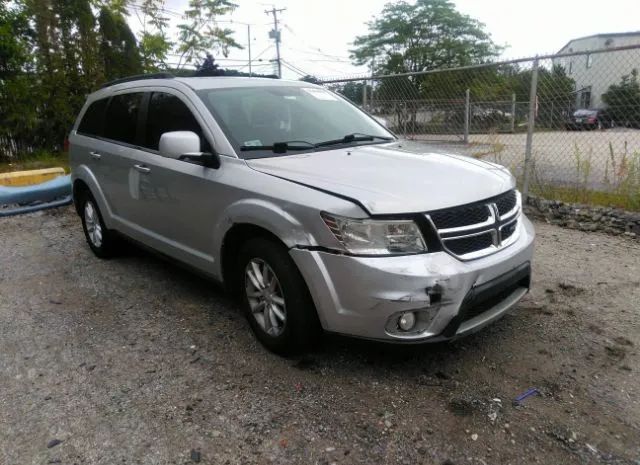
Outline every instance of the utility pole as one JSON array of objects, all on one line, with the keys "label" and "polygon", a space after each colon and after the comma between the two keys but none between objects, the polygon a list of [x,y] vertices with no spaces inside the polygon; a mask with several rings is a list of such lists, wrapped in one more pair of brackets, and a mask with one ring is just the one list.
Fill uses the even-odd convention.
[{"label": "utility pole", "polygon": [[274,29],[269,32],[269,37],[274,39],[276,44],[276,58],[278,73],[278,77],[282,79],[282,74],[280,52],[280,32],[278,26],[278,19],[277,14],[286,10],[286,8],[276,9],[274,5],[271,10],[265,10],[265,14],[273,16],[274,25]]}]

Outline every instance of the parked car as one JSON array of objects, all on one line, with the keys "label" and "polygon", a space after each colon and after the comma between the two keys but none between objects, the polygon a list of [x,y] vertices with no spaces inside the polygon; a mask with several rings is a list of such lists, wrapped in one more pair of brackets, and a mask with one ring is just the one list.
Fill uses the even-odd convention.
[{"label": "parked car", "polygon": [[614,126],[614,121],[606,110],[602,109],[581,109],[574,112],[566,125],[568,130],[589,130],[610,128]]},{"label": "parked car", "polygon": [[129,238],[223,283],[239,296],[251,327],[258,339],[272,351],[283,354],[304,350],[324,331],[384,341],[416,343],[452,339],[467,335],[500,318],[524,296],[530,285],[534,229],[523,213],[513,176],[499,165],[462,156],[434,152],[398,139],[374,118],[336,94],[308,82],[234,77],[184,78],[152,75],[113,82],[89,96],[69,137],[74,200],[90,249],[102,259],[117,254],[121,237]]}]

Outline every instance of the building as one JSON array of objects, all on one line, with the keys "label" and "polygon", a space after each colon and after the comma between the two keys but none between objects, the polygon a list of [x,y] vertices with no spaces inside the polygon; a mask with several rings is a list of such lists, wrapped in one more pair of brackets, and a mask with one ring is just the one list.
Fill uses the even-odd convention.
[{"label": "building", "polygon": [[[622,77],[631,73],[634,68],[640,72],[640,48],[636,49],[605,53],[587,53],[553,60],[554,65],[561,65],[576,84],[576,108],[602,108],[606,106],[602,100],[602,96],[608,89],[610,85],[620,83]],[[599,34],[573,39],[559,50],[558,54],[577,52],[585,52],[632,45],[640,45],[640,31],[635,32]]]}]

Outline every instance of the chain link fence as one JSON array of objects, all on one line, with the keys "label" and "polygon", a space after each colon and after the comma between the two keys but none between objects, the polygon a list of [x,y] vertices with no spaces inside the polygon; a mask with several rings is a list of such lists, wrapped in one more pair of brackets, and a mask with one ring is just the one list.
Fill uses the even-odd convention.
[{"label": "chain link fence", "polygon": [[634,210],[640,209],[640,70],[640,45],[542,56],[466,67],[404,74],[322,80],[323,85],[346,96],[378,118],[384,119],[388,127],[400,136],[440,150],[444,149],[505,165],[516,175],[525,195],[532,193],[549,198],[575,202],[609,205]]}]

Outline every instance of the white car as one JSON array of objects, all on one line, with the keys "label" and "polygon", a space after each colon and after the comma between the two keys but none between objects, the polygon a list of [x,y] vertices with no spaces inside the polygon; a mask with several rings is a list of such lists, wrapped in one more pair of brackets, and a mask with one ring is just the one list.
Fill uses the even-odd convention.
[{"label": "white car", "polygon": [[119,237],[129,238],[220,281],[240,297],[250,324],[259,340],[276,353],[290,353],[307,348],[324,331],[391,342],[429,342],[455,338],[471,333],[504,315],[529,290],[534,237],[533,227],[523,214],[513,176],[502,166],[457,155],[431,152],[398,139],[377,120],[338,95],[311,83],[254,78],[177,78],[167,75],[151,75],[117,80],[89,96],[69,137],[74,200],[90,247],[101,258],[117,253]]}]

